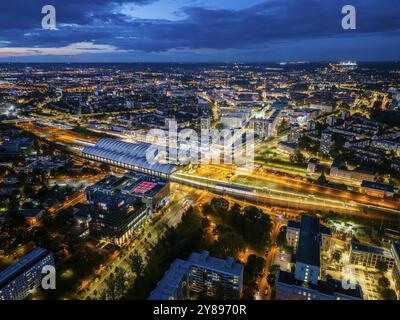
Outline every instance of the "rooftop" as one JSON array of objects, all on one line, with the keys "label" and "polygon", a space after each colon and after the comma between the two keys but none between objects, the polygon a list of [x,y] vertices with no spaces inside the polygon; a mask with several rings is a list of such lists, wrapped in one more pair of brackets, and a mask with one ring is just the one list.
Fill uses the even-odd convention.
[{"label": "rooftop", "polygon": [[393,257],[391,251],[385,248],[360,243],[352,242],[351,245],[351,249],[353,250],[371,253],[373,254],[382,255],[391,258]]},{"label": "rooftop", "polygon": [[361,186],[361,187],[366,188],[370,188],[382,191],[389,192],[394,192],[394,187],[391,185],[374,182],[363,180]]},{"label": "rooftop", "polygon": [[[312,290],[317,291],[322,294],[333,296],[337,294],[344,295],[355,298],[363,299],[362,288],[356,283],[354,289],[348,288],[350,289],[344,289],[341,283],[341,281],[330,278],[325,279],[327,280],[319,280],[318,285],[307,283],[307,287]],[[293,273],[280,270],[278,274],[277,282],[289,285],[292,285],[301,287],[305,285],[304,282],[295,279],[295,274]]]},{"label": "rooftop", "polygon": [[192,265],[190,262],[179,259],[176,259],[171,265],[167,272],[164,275],[162,279],[158,282],[157,286],[151,293],[149,300],[168,300],[174,296],[176,290],[179,286],[184,277],[186,277],[189,272]]},{"label": "rooftop", "polygon": [[236,263],[233,257],[228,257],[226,260],[208,256],[210,252],[204,251],[200,253],[192,253],[189,258],[188,261],[195,265],[209,269],[213,269],[220,272],[230,273],[239,276],[243,273],[244,268],[242,264]]},{"label": "rooftop", "polygon": [[103,192],[106,194],[116,194],[121,193],[125,195],[140,196],[149,196],[151,197],[157,194],[167,183],[167,181],[163,179],[146,175],[133,172],[129,172],[122,177],[117,177],[113,175],[109,175],[93,185],[88,187],[87,191],[93,193],[97,191]]},{"label": "rooftop", "polygon": [[7,284],[22,273],[27,270],[38,262],[50,253],[50,251],[39,247],[27,254],[15,263],[0,273],[0,288]]},{"label": "rooftop", "polygon": [[[320,224],[319,231],[321,234],[330,236],[332,233],[331,228],[324,225]],[[288,228],[299,229],[300,229],[300,222],[293,220],[289,220],[287,226]]]},{"label": "rooftop", "polygon": [[93,146],[83,148],[83,154],[95,156],[127,165],[134,166],[153,171],[160,172],[166,174],[171,174],[174,169],[174,165],[161,163],[157,161],[152,162],[152,163],[147,160],[146,155],[149,151],[153,153],[158,149],[153,150],[151,149],[153,145],[143,142],[131,143],[116,139],[106,138],[102,138]]},{"label": "rooftop", "polygon": [[315,266],[319,266],[320,264],[320,223],[319,219],[308,215],[302,215],[300,225],[300,233],[298,247],[296,255],[296,261]]}]

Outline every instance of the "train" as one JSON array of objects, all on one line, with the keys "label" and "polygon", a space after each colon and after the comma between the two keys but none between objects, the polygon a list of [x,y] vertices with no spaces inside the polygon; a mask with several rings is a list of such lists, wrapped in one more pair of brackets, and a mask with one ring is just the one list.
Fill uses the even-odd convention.
[{"label": "train", "polygon": [[228,192],[233,193],[237,193],[243,195],[254,195],[254,190],[246,187],[244,187],[238,186],[227,184],[220,183],[216,185],[216,189],[220,191],[228,193]]}]

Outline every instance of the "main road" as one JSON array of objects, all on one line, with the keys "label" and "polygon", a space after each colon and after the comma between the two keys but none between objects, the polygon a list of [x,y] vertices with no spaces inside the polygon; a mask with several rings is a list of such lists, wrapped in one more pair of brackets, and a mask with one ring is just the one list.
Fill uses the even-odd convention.
[{"label": "main road", "polygon": [[90,282],[89,286],[83,293],[81,298],[84,300],[96,297],[95,292],[102,288],[105,282],[115,270],[119,267],[135,252],[140,255],[144,253],[148,244],[153,242],[160,238],[160,233],[158,227],[162,225],[166,225],[177,216],[181,215],[187,209],[190,204],[187,199],[184,197],[171,206],[171,207],[156,223],[145,228],[142,236],[134,241],[132,243],[127,249],[126,253],[120,256],[115,257],[114,261],[110,262],[107,268],[100,271],[100,279]]}]

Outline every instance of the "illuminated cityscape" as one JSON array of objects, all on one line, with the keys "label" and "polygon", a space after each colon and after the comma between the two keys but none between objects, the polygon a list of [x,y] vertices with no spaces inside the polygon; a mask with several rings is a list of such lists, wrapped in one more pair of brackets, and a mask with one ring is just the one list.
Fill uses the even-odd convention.
[{"label": "illuminated cityscape", "polygon": [[[233,7],[203,7],[203,14],[184,11],[188,17],[162,15],[158,22],[165,31],[164,50],[158,35],[143,30],[143,40],[133,31],[132,40],[151,55],[150,60],[127,59],[128,45],[117,37],[110,43],[85,42],[86,49],[54,40],[54,49],[39,44],[36,55],[34,44],[16,45],[0,32],[0,300],[374,300],[399,300],[400,293],[400,65],[391,54],[376,57],[373,50],[364,55],[324,53],[317,57],[310,53],[298,56],[282,55],[244,59],[248,52],[211,57],[191,51],[245,49],[229,43],[223,48],[193,44],[177,35],[176,49],[172,48],[170,34],[178,18],[182,24],[207,18],[204,11],[251,16],[268,1],[256,1],[247,7],[240,1]],[[166,8],[151,1],[138,11],[144,24],[149,20],[145,6],[156,15]],[[71,28],[79,33],[81,24],[65,20],[60,6],[61,23],[56,32]],[[134,17],[127,5],[114,8],[116,15]],[[118,32],[128,42],[122,21],[107,31]],[[297,52],[310,47],[302,39]],[[280,50],[275,42],[270,48],[273,54]],[[355,44],[365,48],[363,41],[356,37]],[[248,42],[239,32],[237,41]],[[144,39],[158,38],[157,45]],[[197,10],[208,1],[200,1]],[[184,58],[193,53],[193,60]]]}]

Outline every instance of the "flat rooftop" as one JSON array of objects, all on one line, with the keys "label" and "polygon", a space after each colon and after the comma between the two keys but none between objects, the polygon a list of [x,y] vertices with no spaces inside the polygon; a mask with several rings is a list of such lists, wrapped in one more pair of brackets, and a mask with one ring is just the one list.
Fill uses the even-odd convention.
[{"label": "flat rooftop", "polygon": [[30,268],[50,253],[51,252],[47,250],[42,248],[37,248],[24,256],[15,263],[0,273],[0,288],[1,288]]},{"label": "flat rooftop", "polygon": [[[355,288],[344,289],[340,280],[339,280],[329,278],[325,280],[319,280],[317,285],[309,283],[307,283],[306,287],[312,290],[317,291],[322,294],[334,296],[337,294],[345,295],[354,298],[363,299],[362,287],[355,283]],[[305,282],[295,279],[295,274],[293,273],[280,270],[278,275],[277,282],[281,283],[301,287],[305,287]]]},{"label": "flat rooftop", "polygon": [[239,276],[243,273],[244,268],[242,264],[236,263],[233,257],[228,257],[226,260],[208,256],[210,252],[204,251],[200,253],[193,252],[189,257],[188,261],[195,265],[220,272],[233,274]]},{"label": "flat rooftop", "polygon": [[394,187],[391,185],[374,182],[363,180],[361,185],[362,186],[360,187],[373,189],[386,192],[394,192]]},{"label": "flat rooftop", "polygon": [[297,252],[296,255],[296,261],[310,265],[316,266],[320,266],[320,248],[321,242],[320,227],[320,223],[319,219],[308,215],[302,215],[300,225],[300,233]]},{"label": "flat rooftop", "polygon": [[92,192],[99,191],[103,191],[106,193],[118,193],[141,196],[153,196],[157,194],[167,183],[167,181],[163,179],[133,172],[130,172],[121,177],[117,177],[113,175],[109,175],[93,185],[88,187],[87,190]]},{"label": "flat rooftop", "polygon": [[389,249],[384,248],[370,245],[352,242],[351,245],[351,249],[357,251],[365,252],[375,254],[384,256],[389,258],[393,258],[393,256]]},{"label": "flat rooftop", "polygon": [[148,300],[168,300],[174,295],[176,290],[180,284],[184,277],[186,277],[188,274],[192,265],[191,263],[180,259],[176,259],[171,265],[167,272],[164,275],[162,279],[158,282],[157,286],[151,293]]},{"label": "flat rooftop", "polygon": [[[319,231],[321,234],[330,236],[332,235],[332,231],[331,228],[326,226],[322,224],[320,224]],[[289,220],[287,226],[289,228],[296,229],[300,229],[300,222],[293,220]]]}]

